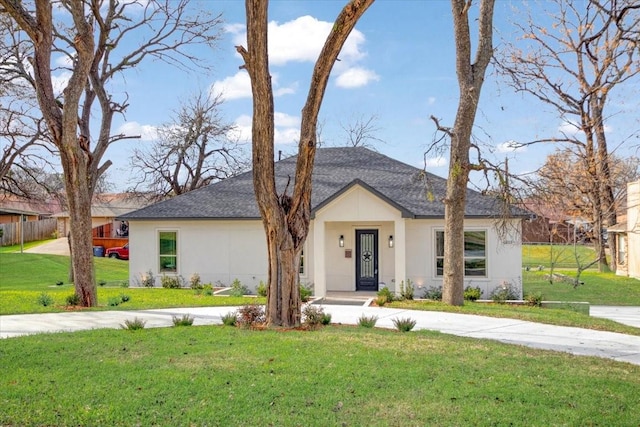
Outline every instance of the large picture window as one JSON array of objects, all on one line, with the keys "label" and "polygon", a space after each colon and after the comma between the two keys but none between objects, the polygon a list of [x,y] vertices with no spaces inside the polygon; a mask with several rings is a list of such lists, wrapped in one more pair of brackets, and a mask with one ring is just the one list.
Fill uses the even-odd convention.
[{"label": "large picture window", "polygon": [[[486,231],[464,231],[464,276],[487,277],[486,258]],[[444,231],[436,231],[436,276],[443,276],[444,262]]]},{"label": "large picture window", "polygon": [[159,257],[160,273],[177,273],[177,231],[159,231]]}]

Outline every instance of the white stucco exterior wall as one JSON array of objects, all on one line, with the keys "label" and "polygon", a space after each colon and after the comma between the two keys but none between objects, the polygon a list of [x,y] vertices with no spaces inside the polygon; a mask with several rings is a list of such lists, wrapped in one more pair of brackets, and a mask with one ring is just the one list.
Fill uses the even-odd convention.
[{"label": "white stucco exterior wall", "polygon": [[[141,275],[151,270],[156,277],[162,276],[159,272],[159,243],[158,232],[163,231],[176,231],[178,256],[177,265],[177,274],[187,281],[195,273],[199,274],[203,283],[213,283],[220,282],[225,285],[230,285],[236,278],[253,291],[259,283],[267,280],[267,260],[266,239],[261,221],[240,220],[234,221],[201,220],[197,221],[137,221],[130,221],[130,234],[129,238],[130,250],[130,285],[134,286],[139,283]],[[155,285],[159,286],[159,278]]]}]

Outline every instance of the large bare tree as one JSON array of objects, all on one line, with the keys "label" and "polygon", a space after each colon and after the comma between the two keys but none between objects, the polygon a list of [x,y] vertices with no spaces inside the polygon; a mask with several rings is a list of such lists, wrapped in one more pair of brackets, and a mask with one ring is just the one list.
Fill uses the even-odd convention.
[{"label": "large bare tree", "polygon": [[469,15],[473,4],[473,0],[451,0],[456,54],[456,72],[459,89],[459,98],[455,121],[453,127],[442,126],[437,118],[432,117],[438,129],[446,135],[450,142],[450,158],[446,192],[444,200],[445,208],[443,290],[443,302],[453,305],[462,305],[464,301],[463,296],[464,272],[464,229],[467,186],[470,171],[482,169],[482,166],[471,162],[469,153],[472,148],[472,132],[486,70],[493,54],[493,20],[494,0],[480,0],[478,15],[478,36],[475,54],[473,54]]},{"label": "large bare tree", "polygon": [[[528,143],[553,142],[566,144],[586,162],[585,182],[591,204],[591,220],[596,231],[601,230],[616,222],[616,206],[611,169],[612,163],[605,127],[611,113],[609,106],[613,90],[640,73],[639,51],[640,43],[637,30],[640,26],[640,5],[634,0],[579,0],[556,0],[544,3],[552,22],[538,19],[538,15],[529,17],[526,23],[516,23],[523,39],[516,43],[506,43],[504,53],[498,61],[501,70],[508,77],[508,81],[516,90],[531,96],[552,107],[563,121],[574,127],[558,136],[553,136]],[[595,232],[594,240],[601,270],[608,269],[605,250],[600,232]],[[616,140],[615,145],[623,144],[624,140]],[[614,241],[611,249],[615,251]]]},{"label": "large bare tree", "polygon": [[[35,0],[29,3],[18,0],[0,0],[0,10],[15,22],[29,41],[31,54],[27,65],[23,60],[13,61],[14,67],[0,66],[4,79],[19,78],[31,84],[36,94],[41,113],[46,123],[49,136],[59,154],[63,171],[70,221],[73,273],[76,291],[84,307],[97,305],[92,253],[91,204],[93,192],[100,176],[112,163],[102,160],[108,147],[113,143],[128,137],[111,133],[111,126],[114,115],[125,111],[128,105],[127,95],[116,98],[109,90],[109,83],[117,76],[151,58],[177,66],[191,69],[204,65],[199,56],[187,47],[194,44],[213,45],[219,37],[220,17],[210,15],[202,11],[192,12],[189,0],[153,0],[121,2],[117,0]],[[54,85],[54,77],[61,59],[67,61],[62,70],[68,72],[68,79],[59,92]],[[53,7],[61,9],[54,14]],[[99,134],[91,136],[96,128]]]},{"label": "large bare tree", "polygon": [[30,96],[29,83],[14,73],[7,75],[4,70],[23,66],[22,62],[26,63],[30,51],[29,44],[20,39],[18,26],[7,16],[0,14],[0,190],[20,196],[27,195],[25,189],[21,188],[21,182],[13,177],[29,170],[36,163],[42,163],[44,160],[34,148],[42,145],[46,138],[46,126],[37,107],[37,102],[34,96]]},{"label": "large bare tree", "polygon": [[292,195],[287,194],[287,187],[279,194],[275,182],[274,159],[274,103],[268,59],[268,0],[246,0],[247,48],[238,45],[237,50],[242,56],[251,80],[253,99],[252,140],[253,176],[256,198],[261,214],[266,235],[269,267],[266,315],[268,325],[288,327],[299,325],[301,318],[301,302],[299,293],[298,268],[302,248],[308,233],[311,211],[311,181],[317,142],[317,119],[331,70],[345,41],[361,16],[375,0],[350,0],[339,14],[315,64],[306,102],[302,112],[300,140]]},{"label": "large bare tree", "polygon": [[244,151],[234,135],[235,125],[225,122],[220,113],[221,96],[213,97],[206,93],[200,92],[183,103],[171,121],[158,129],[158,139],[148,148],[135,149],[131,162],[132,170],[137,173],[137,182],[132,190],[150,193],[159,198],[165,198],[185,193],[236,174],[247,169],[248,163]]}]

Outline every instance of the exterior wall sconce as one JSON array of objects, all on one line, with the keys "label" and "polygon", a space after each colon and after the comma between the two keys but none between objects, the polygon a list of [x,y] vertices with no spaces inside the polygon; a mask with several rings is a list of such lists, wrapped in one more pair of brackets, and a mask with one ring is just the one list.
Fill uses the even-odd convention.
[{"label": "exterior wall sconce", "polygon": [[342,235],[340,235],[339,240],[339,247],[344,247],[344,236]]},{"label": "exterior wall sconce", "polygon": [[389,248],[393,248],[394,246],[394,242],[393,235],[390,235],[388,241],[388,246]]}]

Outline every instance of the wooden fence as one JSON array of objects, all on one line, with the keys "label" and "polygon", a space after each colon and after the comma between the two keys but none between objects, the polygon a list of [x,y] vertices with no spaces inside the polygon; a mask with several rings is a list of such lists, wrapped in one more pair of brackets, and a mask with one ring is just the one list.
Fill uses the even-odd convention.
[{"label": "wooden fence", "polygon": [[2,237],[0,237],[0,246],[6,246],[21,244],[21,227],[23,230],[23,241],[26,242],[49,239],[53,236],[57,228],[57,221],[54,217],[48,219],[33,221],[27,221],[11,223],[0,224],[0,228],[2,231]]}]

